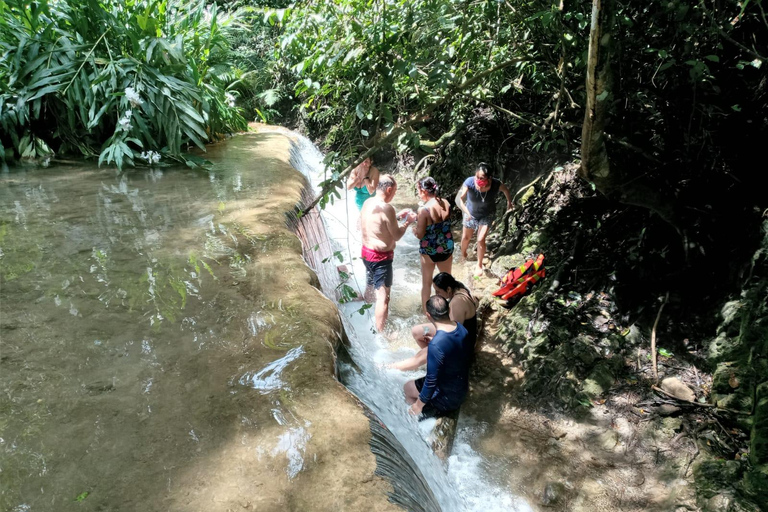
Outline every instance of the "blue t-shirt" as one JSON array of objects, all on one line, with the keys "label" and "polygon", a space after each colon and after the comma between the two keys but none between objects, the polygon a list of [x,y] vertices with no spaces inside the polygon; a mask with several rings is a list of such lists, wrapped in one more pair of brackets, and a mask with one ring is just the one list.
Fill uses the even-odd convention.
[{"label": "blue t-shirt", "polygon": [[474,349],[466,329],[458,322],[457,327],[451,332],[438,330],[428,345],[427,360],[427,374],[420,393],[419,399],[424,403],[446,412],[458,409],[464,400],[468,390],[469,369]]},{"label": "blue t-shirt", "polygon": [[463,184],[468,189],[466,205],[473,218],[480,219],[491,217],[495,215],[496,205],[496,199],[500,190],[501,181],[495,178],[491,178],[491,186],[489,190],[485,192],[480,192],[476,187],[474,177],[468,177]]}]

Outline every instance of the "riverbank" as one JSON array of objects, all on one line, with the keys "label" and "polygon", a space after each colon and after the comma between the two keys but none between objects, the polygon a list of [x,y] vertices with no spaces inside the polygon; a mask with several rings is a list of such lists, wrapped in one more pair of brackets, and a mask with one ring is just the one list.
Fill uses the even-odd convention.
[{"label": "riverbank", "polygon": [[[743,320],[760,311],[750,299],[765,284],[754,279],[739,302],[726,304],[721,313],[711,306],[716,321],[695,318],[685,307],[686,294],[648,304],[646,284],[654,283],[620,270],[621,257],[615,254],[622,244],[634,245],[626,230],[612,234],[600,225],[614,225],[608,215],[592,226],[584,223],[585,213],[599,200],[574,176],[574,167],[554,169],[522,194],[522,202],[507,226],[498,224],[489,242],[492,256],[486,263],[491,270],[481,281],[469,279],[471,264],[463,271],[482,301],[485,341],[474,369],[473,390],[462,411],[488,423],[478,430],[478,452],[499,454],[509,472],[501,476],[540,510],[650,510],[757,511],[766,491],[761,471],[759,378],[745,370],[744,347],[761,345],[759,322],[753,329]],[[547,256],[548,276],[517,303],[503,304],[491,296],[504,272],[542,250]],[[651,339],[656,343],[658,362],[654,370]],[[716,338],[706,330],[722,322]],[[635,228],[641,237],[647,226],[640,222]],[[689,307],[697,307],[692,296]]]}]

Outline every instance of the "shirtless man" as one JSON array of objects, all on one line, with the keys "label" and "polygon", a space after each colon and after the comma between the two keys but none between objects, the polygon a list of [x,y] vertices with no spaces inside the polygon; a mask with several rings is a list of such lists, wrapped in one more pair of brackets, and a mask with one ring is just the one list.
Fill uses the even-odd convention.
[{"label": "shirtless man", "polygon": [[[393,280],[393,270],[392,266],[395,244],[403,235],[410,224],[417,220],[415,213],[403,211],[398,215],[390,204],[397,190],[397,183],[391,175],[381,175],[376,190],[376,194],[365,202],[361,211],[362,246],[362,256],[366,269],[366,299],[370,299],[372,290],[375,290],[375,318],[376,328],[379,332],[383,331],[388,315],[390,292]],[[400,227],[397,217],[405,217],[405,224]]]}]

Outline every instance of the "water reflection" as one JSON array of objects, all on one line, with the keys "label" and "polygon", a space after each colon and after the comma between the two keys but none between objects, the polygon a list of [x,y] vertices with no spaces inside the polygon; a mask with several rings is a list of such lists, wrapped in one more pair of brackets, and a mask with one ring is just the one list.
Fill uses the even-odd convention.
[{"label": "water reflection", "polygon": [[283,388],[288,389],[286,384],[281,378],[281,373],[288,365],[299,357],[305,352],[302,346],[289,350],[285,356],[270,363],[262,369],[256,372],[246,372],[238,381],[240,385],[247,386],[257,389],[260,393],[265,394]]},{"label": "water reflection", "polygon": [[[118,173],[89,166],[30,170],[14,169],[0,175],[0,409],[0,510],[71,510],[82,505],[92,509],[152,510],[185,509],[225,510],[233,505],[186,506],[189,490],[202,486],[196,468],[207,468],[228,439],[237,439],[227,462],[206,477],[212,486],[238,480],[241,491],[228,491],[228,496],[252,498],[262,492],[255,483],[256,447],[263,445],[270,463],[268,476],[279,470],[292,479],[307,468],[307,452],[314,425],[291,411],[304,390],[294,385],[285,367],[299,363],[313,339],[313,328],[297,306],[282,302],[288,280],[275,272],[275,263],[285,258],[286,236],[283,214],[293,203],[276,194],[273,187],[295,178],[292,171],[257,162],[250,155],[248,173],[238,164],[219,163],[209,172],[172,169]],[[248,381],[234,393],[230,383],[235,375]],[[278,409],[287,421],[280,425],[271,410]],[[87,491],[83,504],[73,500]]]}]

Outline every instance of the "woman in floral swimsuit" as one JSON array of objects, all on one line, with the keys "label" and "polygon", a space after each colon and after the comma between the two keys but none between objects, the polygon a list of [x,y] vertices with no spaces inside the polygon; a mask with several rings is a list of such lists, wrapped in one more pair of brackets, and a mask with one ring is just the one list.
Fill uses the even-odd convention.
[{"label": "woman in floral swimsuit", "polygon": [[428,177],[418,181],[417,190],[419,198],[425,204],[418,209],[418,221],[414,225],[414,235],[421,240],[419,248],[421,262],[422,280],[422,287],[421,296],[423,309],[426,303],[431,294],[432,280],[436,265],[440,272],[446,272],[450,273],[452,265],[452,257],[454,246],[450,220],[450,205],[448,201],[438,196],[439,187],[433,178]]}]

